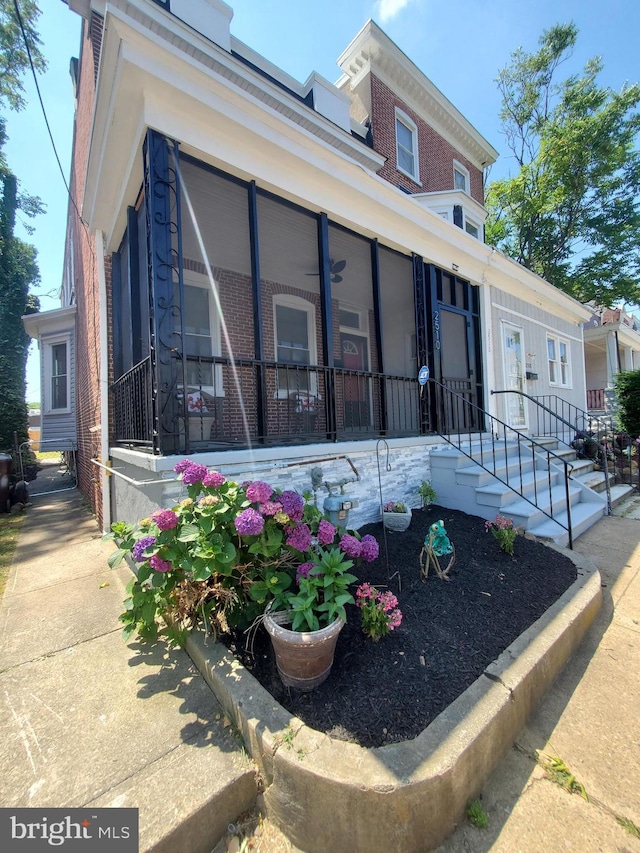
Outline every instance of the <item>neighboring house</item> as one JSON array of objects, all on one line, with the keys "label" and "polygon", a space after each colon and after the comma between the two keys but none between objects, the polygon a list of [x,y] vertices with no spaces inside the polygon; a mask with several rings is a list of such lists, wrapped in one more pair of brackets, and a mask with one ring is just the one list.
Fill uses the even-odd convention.
[{"label": "neighboring house", "polygon": [[[338,61],[343,73],[335,87],[315,72],[302,85],[230,35],[232,9],[215,0],[65,0],[83,19],[81,56],[71,65],[77,103],[71,181],[72,193],[86,226],[70,206],[64,275],[65,305],[75,306],[78,481],[105,526],[111,518],[134,519],[177,494],[172,465],[186,453],[241,480],[253,476],[302,489],[310,488],[310,469],[319,463],[328,482],[352,477],[346,454],[361,475],[347,490],[361,503],[350,520],[357,525],[379,517],[378,476],[385,496],[419,505],[416,488],[430,473],[429,453],[445,433],[462,426],[452,406],[435,406],[431,382],[421,393],[417,369],[428,364],[433,379],[481,410],[488,409],[522,430],[533,429],[528,403],[521,397],[491,397],[490,391],[511,388],[534,394],[560,393],[584,408],[585,383],[581,325],[590,315],[580,304],[483,243],[483,172],[497,153],[376,24],[369,20]],[[97,463],[112,465],[118,476],[100,478]],[[465,428],[483,430],[480,413]]]},{"label": "neighboring house", "polygon": [[[70,305],[55,310],[25,315],[23,324],[28,335],[38,341],[40,352],[41,409],[38,415],[38,441],[40,450],[66,452],[75,449],[77,432],[76,413],[76,305]],[[30,416],[29,423],[29,433],[31,439],[31,420]]]},{"label": "neighboring house", "polygon": [[584,328],[585,363],[587,387],[587,406],[590,413],[611,415],[616,410],[615,388],[615,378],[620,372],[640,369],[640,323],[634,315],[617,308],[594,313]]}]

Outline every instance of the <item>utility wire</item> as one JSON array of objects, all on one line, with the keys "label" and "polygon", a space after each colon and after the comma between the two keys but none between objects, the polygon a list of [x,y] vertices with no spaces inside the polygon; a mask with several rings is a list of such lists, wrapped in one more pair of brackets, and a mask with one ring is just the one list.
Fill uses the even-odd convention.
[{"label": "utility wire", "polygon": [[13,0],[16,16],[23,38],[38,97],[46,126],[58,166],[69,198],[75,210],[80,221],[84,224],[80,212],[72,195],[60,160],[48,119],[40,89],[35,68],[32,57],[29,42],[24,27],[17,0]]}]

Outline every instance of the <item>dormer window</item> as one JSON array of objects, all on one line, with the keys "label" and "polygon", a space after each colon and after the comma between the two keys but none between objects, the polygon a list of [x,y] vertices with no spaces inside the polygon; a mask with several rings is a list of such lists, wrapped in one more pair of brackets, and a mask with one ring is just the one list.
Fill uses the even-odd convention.
[{"label": "dormer window", "polygon": [[470,195],[470,173],[464,166],[456,161],[453,162],[453,170],[454,190],[460,190]]},{"label": "dormer window", "polygon": [[419,184],[418,143],[417,126],[408,116],[399,110],[396,110],[396,136],[397,164],[398,170],[405,174]]}]

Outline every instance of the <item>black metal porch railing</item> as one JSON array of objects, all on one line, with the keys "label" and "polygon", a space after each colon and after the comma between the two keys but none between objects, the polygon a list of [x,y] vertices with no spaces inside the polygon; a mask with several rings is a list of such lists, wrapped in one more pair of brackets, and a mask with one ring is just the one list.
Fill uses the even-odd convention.
[{"label": "black metal porch railing", "polygon": [[576,451],[579,457],[590,459],[604,473],[609,511],[611,512],[610,473],[614,474],[616,483],[630,485],[640,491],[640,474],[638,467],[640,449],[629,435],[618,431],[612,416],[596,416],[555,395],[531,396],[521,391],[492,391],[496,394],[513,393],[529,400],[535,405],[535,430],[537,435],[556,438]]},{"label": "black metal porch railing", "polygon": [[[438,432],[445,440],[507,487],[568,532],[569,548],[573,549],[573,539],[569,480],[572,467],[570,463],[543,445],[482,409],[466,397],[459,394],[435,380],[430,380],[432,400],[437,412],[436,422],[450,424],[451,432]],[[563,500],[558,500],[558,493],[553,493],[553,485],[558,474],[563,481],[564,488]],[[523,477],[529,462],[532,463],[533,477],[526,493]],[[549,511],[540,505],[543,500],[548,501]],[[484,430],[484,437],[478,435],[478,430]],[[542,484],[538,485],[538,477],[541,473]],[[561,519],[562,513],[566,513],[566,522]]]},{"label": "black metal porch railing", "polygon": [[113,428],[115,441],[145,447],[154,447],[153,426],[151,358],[147,357],[129,370],[115,381],[112,386],[113,398]]},{"label": "black metal porch railing", "polygon": [[[333,441],[350,438],[418,435],[425,431],[424,417],[421,413],[417,380],[413,377],[395,376],[373,372],[247,359],[232,359],[220,356],[186,356],[186,395],[181,385],[175,389],[179,424],[174,425],[172,435],[178,435],[181,451],[239,448],[250,445]],[[150,362],[147,358],[114,382],[115,439],[118,443],[152,447],[158,453],[159,440],[153,435],[152,402],[152,384]]]}]

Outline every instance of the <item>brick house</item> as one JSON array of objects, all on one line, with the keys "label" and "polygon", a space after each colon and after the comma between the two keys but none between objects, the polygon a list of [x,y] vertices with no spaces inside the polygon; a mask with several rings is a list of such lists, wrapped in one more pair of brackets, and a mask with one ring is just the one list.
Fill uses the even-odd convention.
[{"label": "brick house", "polygon": [[[75,308],[75,390],[79,484],[106,528],[112,519],[133,519],[172,499],[178,489],[171,472],[177,459],[196,453],[203,462],[241,480],[255,475],[302,490],[309,487],[309,468],[321,464],[326,481],[352,479],[346,456],[360,475],[348,488],[360,504],[351,520],[356,526],[379,516],[378,474],[386,497],[418,505],[417,487],[430,473],[429,454],[446,433],[461,426],[448,406],[435,404],[431,383],[422,392],[416,378],[420,365],[428,365],[433,380],[481,413],[486,408],[525,432],[529,427],[527,400],[490,397],[489,390],[515,388],[539,394],[556,385],[573,401],[584,406],[585,384],[581,326],[590,313],[569,297],[483,243],[483,172],[498,154],[372,20],[366,24],[338,60],[342,74],[335,86],[314,72],[301,84],[231,36],[232,9],[218,0],[64,0],[83,20],[81,55],[72,65],[76,104],[71,186],[82,221],[70,205],[62,304]],[[554,373],[547,356],[550,337],[568,366]],[[465,429],[483,432],[482,414],[475,414]],[[101,465],[111,466],[117,476],[107,477]]]}]

